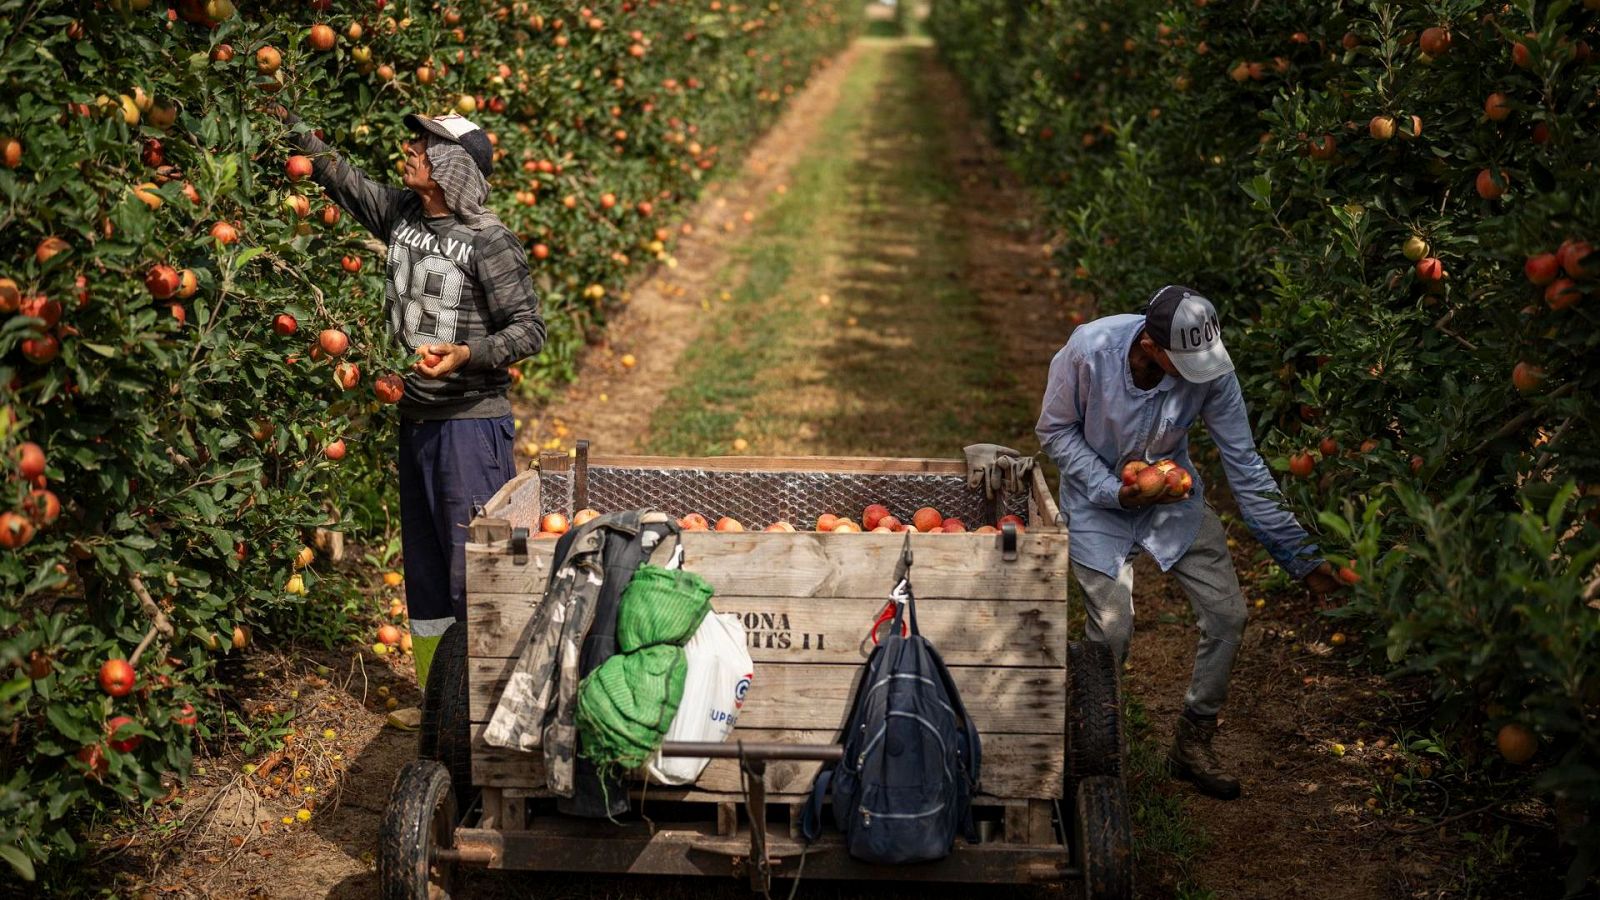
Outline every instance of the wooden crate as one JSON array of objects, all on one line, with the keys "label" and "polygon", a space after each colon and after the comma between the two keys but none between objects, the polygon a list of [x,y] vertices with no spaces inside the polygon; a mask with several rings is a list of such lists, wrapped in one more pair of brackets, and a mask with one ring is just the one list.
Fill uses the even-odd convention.
[{"label": "wooden crate", "polygon": [[[1049,802],[1062,798],[1066,691],[1068,537],[1044,480],[1036,473],[1015,561],[1003,561],[999,536],[969,534],[914,534],[912,575],[921,628],[941,652],[983,739],[983,803],[1005,806],[1009,832],[1023,826],[1049,830]],[[900,533],[684,533],[684,564],[714,586],[713,608],[742,616],[756,672],[736,729],[736,737],[820,744],[835,740],[870,644],[868,628],[884,604],[904,538]],[[467,552],[469,654],[474,783],[486,789],[487,820],[512,828],[524,798],[545,796],[541,756],[487,746],[481,736],[546,586],[554,541],[530,539],[525,562],[514,560],[508,540],[514,527],[535,532],[542,512],[572,512],[541,496],[541,472],[529,470],[500,491],[475,523]],[[959,461],[929,460],[596,457],[588,465],[590,477],[610,466],[672,471],[676,479],[699,472],[894,473],[962,477],[966,467]],[[713,760],[693,787],[672,789],[650,786],[650,798],[718,803],[721,810],[741,799],[737,763]],[[770,802],[781,806],[804,799],[819,763],[772,762],[766,776]],[[567,471],[566,457],[541,459],[544,474]]]}]

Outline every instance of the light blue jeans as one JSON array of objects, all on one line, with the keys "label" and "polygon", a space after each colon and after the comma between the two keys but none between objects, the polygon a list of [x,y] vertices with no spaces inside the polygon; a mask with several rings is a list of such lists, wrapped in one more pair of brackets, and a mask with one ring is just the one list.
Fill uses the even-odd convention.
[{"label": "light blue jeans", "polygon": [[[1184,701],[1188,711],[1201,716],[1216,716],[1226,700],[1231,671],[1242,637],[1247,615],[1246,604],[1228,548],[1226,532],[1215,512],[1207,505],[1194,543],[1171,569],[1190,600],[1201,633],[1192,678]],[[1085,595],[1087,639],[1110,644],[1119,662],[1126,660],[1134,626],[1133,593],[1133,565],[1130,558],[1115,579],[1073,562],[1072,569]]]}]

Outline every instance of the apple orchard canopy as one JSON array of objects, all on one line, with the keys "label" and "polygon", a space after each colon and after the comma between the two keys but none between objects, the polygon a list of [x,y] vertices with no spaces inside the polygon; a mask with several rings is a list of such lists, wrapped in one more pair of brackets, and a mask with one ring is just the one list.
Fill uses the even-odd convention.
[{"label": "apple orchard canopy", "polygon": [[1157,291],[1152,297],[1145,310],[1146,323],[1145,328],[1153,340],[1166,350],[1174,365],[1185,380],[1194,383],[1206,383],[1235,370],[1231,358],[1223,345],[1220,324],[1214,307],[1208,299],[1186,286],[1168,285]]}]

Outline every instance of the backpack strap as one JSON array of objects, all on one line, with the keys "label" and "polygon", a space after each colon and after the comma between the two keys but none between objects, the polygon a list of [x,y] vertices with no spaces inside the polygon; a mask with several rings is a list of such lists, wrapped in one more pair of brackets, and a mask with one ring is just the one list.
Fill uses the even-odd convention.
[{"label": "backpack strap", "polygon": [[[830,792],[835,771],[839,762],[825,763],[815,778],[810,795],[804,807],[801,826],[801,836],[808,846],[820,836],[822,825],[822,807]],[[839,740],[846,754],[850,752],[852,741],[855,736],[865,696],[871,686],[873,675],[883,655],[883,646],[877,645],[872,650],[863,666],[852,696],[850,708],[843,725]]]},{"label": "backpack strap", "polygon": [[803,809],[800,834],[807,846],[820,838],[822,823],[822,808],[831,789],[835,764],[827,764],[820,770],[813,783],[810,795]]},{"label": "backpack strap", "polygon": [[975,724],[965,708],[964,703],[949,671],[935,647],[929,642],[926,649],[944,687],[947,696],[961,723],[961,743],[965,748],[964,770],[960,773],[964,777],[962,818],[960,825],[963,835],[970,844],[978,841],[977,827],[971,811],[971,800],[978,793],[981,774],[981,740]]}]

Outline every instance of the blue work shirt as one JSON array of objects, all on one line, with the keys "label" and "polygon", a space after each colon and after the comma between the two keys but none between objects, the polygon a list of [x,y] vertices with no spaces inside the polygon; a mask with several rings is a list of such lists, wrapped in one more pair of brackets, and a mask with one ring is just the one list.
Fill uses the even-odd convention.
[{"label": "blue work shirt", "polygon": [[[1194,541],[1204,514],[1204,484],[1188,453],[1188,432],[1197,417],[1203,420],[1217,448],[1240,511],[1249,530],[1289,574],[1299,580],[1321,563],[1305,530],[1281,504],[1281,492],[1255,446],[1239,382],[1233,372],[1201,385],[1170,375],[1148,391],[1135,385],[1128,355],[1146,320],[1142,315],[1124,314],[1102,318],[1078,327],[1053,360],[1036,434],[1042,446],[1061,471],[1061,506],[1069,521],[1073,561],[1115,579],[1136,544],[1150,554],[1164,572],[1182,558]],[[1153,463],[1168,457],[1189,471],[1194,480],[1192,495],[1183,501],[1128,510],[1120,506],[1121,468],[1135,458]]]}]

